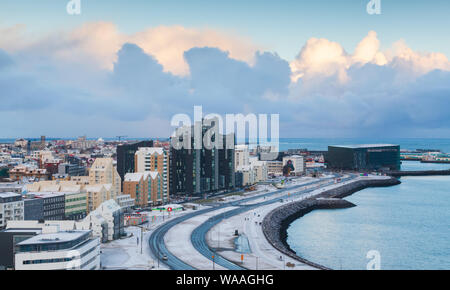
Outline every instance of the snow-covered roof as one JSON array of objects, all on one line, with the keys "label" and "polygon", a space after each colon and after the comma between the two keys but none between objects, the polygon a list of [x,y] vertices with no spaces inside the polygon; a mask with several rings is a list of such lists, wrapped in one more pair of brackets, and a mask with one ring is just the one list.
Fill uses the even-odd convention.
[{"label": "snow-covered roof", "polygon": [[126,175],[125,173],[124,181],[133,182],[139,182],[144,175],[143,173],[127,173]]},{"label": "snow-covered roof", "polygon": [[80,238],[86,234],[90,232],[91,231],[85,230],[77,230],[75,231],[67,231],[54,233],[42,234],[34,236],[19,243],[17,244],[21,246],[24,245],[47,244],[48,243],[62,243],[72,241],[77,239]]},{"label": "snow-covered roof", "polygon": [[156,153],[156,154],[161,155],[165,154],[164,153],[164,149],[161,147],[140,147],[136,153],[137,154],[139,153],[137,152],[142,152],[146,154],[152,155]]}]

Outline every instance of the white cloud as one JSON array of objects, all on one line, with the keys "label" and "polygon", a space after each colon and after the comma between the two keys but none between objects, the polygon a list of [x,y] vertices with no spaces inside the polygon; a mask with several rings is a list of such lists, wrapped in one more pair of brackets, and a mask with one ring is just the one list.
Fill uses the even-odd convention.
[{"label": "white cloud", "polygon": [[130,42],[137,44],[147,53],[155,57],[163,66],[165,71],[182,76],[189,75],[189,68],[183,57],[184,52],[194,47],[216,47],[229,52],[230,57],[252,64],[254,55],[259,47],[246,38],[238,37],[226,32],[209,29],[201,29],[187,28],[180,26],[160,26],[131,34],[120,33],[115,25],[109,22],[91,22],[70,31],[56,32],[35,40],[28,40],[29,35],[25,34],[25,28],[21,26],[0,29],[0,49],[15,53],[33,53],[38,54],[40,59],[43,55],[69,63],[78,63],[82,61],[90,65],[95,65],[103,69],[112,70],[113,65],[117,58],[117,53],[124,43]]}]

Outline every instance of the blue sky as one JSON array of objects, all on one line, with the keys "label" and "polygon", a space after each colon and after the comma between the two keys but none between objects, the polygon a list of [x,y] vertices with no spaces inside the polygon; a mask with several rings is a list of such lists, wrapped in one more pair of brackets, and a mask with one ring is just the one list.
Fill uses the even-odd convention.
[{"label": "blue sky", "polygon": [[82,15],[67,15],[66,10],[67,0],[1,0],[0,8],[0,123],[10,125],[1,129],[0,137],[39,136],[71,137],[85,134],[91,137],[109,137],[119,135],[138,137],[167,137],[172,131],[169,120],[176,113],[192,114],[194,105],[202,105],[204,113],[280,113],[280,137],[448,137],[450,133],[450,30],[450,1],[381,0],[382,15],[369,15],[366,11],[367,0],[280,1],[254,0],[239,1],[171,0],[158,1],[152,0],[81,0]]},{"label": "blue sky", "polygon": [[418,0],[381,0],[382,8],[382,15],[369,15],[366,11],[367,0],[245,0],[212,1],[208,0],[82,0],[82,14],[75,16],[68,15],[65,11],[67,0],[2,0],[0,7],[0,25],[26,24],[29,29],[36,33],[45,33],[58,29],[67,29],[75,27],[87,21],[110,21],[117,24],[120,31],[127,32],[135,32],[151,26],[166,25],[182,25],[188,27],[207,27],[228,30],[247,36],[271,50],[278,52],[284,58],[293,59],[305,41],[311,37],[321,37],[340,42],[349,52],[369,30],[376,30],[382,43],[386,47],[402,37],[414,49],[424,51],[438,51],[450,56],[450,36],[449,32],[450,22],[450,2],[445,0],[422,1]]}]

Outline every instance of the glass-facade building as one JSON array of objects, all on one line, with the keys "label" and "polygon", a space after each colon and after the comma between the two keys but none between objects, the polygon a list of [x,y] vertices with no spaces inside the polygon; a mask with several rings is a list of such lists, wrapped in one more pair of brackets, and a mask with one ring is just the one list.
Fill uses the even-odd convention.
[{"label": "glass-facade building", "polygon": [[343,145],[329,146],[326,158],[327,166],[332,169],[353,170],[359,171],[364,170],[400,170],[400,145],[382,144],[369,144],[367,145]]}]

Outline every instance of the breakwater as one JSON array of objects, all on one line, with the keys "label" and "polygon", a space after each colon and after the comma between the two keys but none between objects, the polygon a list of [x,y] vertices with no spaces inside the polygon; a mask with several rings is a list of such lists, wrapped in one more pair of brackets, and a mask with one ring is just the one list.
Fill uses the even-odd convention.
[{"label": "breakwater", "polygon": [[319,194],[313,198],[297,202],[289,203],[275,209],[265,216],[262,225],[263,232],[266,238],[272,246],[284,254],[294,259],[318,269],[329,270],[328,268],[310,261],[298,256],[290,247],[287,243],[287,229],[292,222],[299,218],[316,209],[333,209],[351,207],[356,205],[341,199],[363,189],[370,187],[384,187],[396,185],[402,183],[396,178],[392,177],[384,179],[376,179],[358,180],[354,182],[330,189]]},{"label": "breakwater", "polygon": [[420,171],[393,171],[387,172],[387,175],[395,177],[408,176],[446,176],[450,175],[450,170],[422,170]]}]

